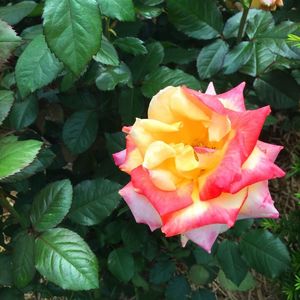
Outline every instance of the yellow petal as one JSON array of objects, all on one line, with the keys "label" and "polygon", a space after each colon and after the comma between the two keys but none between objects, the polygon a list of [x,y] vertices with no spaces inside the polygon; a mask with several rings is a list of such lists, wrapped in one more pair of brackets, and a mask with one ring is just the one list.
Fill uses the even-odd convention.
[{"label": "yellow petal", "polygon": [[214,113],[213,112],[210,124],[208,129],[209,133],[209,141],[212,142],[218,142],[230,132],[231,128],[231,123],[228,117]]},{"label": "yellow petal", "polygon": [[198,160],[196,159],[193,147],[189,146],[185,146],[183,150],[179,153],[176,155],[175,162],[176,170],[181,173],[184,177],[193,178],[195,177],[197,173],[199,173],[200,169]]},{"label": "yellow petal", "polygon": [[178,180],[174,174],[172,174],[172,172],[165,170],[160,169],[156,169],[154,170],[150,170],[150,176],[152,181],[155,186],[164,191],[172,191],[176,190],[176,183]]}]

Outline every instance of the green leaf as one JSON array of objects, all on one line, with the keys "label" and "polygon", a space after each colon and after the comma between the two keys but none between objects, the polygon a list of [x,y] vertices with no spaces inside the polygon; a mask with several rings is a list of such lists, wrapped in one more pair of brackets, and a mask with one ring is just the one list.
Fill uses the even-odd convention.
[{"label": "green leaf", "polygon": [[132,255],[124,248],[120,248],[115,250],[114,250],[109,254],[108,259],[108,268],[111,273],[117,278],[121,281],[127,283],[134,275],[134,261]]},{"label": "green leaf", "polygon": [[222,16],[216,4],[216,0],[167,0],[168,15],[171,23],[173,23],[177,29],[183,32],[189,36],[198,39],[211,39],[219,36],[223,26]]},{"label": "green leaf", "polygon": [[69,218],[74,222],[79,224],[88,226],[97,224],[101,222],[113,212],[119,204],[120,198],[118,191],[121,187],[120,185],[114,182],[104,179],[100,178],[95,180],[88,180],[84,181],[77,185],[74,189],[74,196],[71,209],[69,214]]},{"label": "green leaf", "polygon": [[7,286],[12,285],[13,283],[13,273],[12,256],[2,252],[1,254],[0,252],[0,285]]},{"label": "green leaf", "polygon": [[266,74],[255,80],[253,85],[257,95],[263,103],[270,104],[273,108],[280,109],[287,109],[297,107],[298,103],[298,99],[300,91],[300,89],[298,85],[291,75],[281,71],[277,70],[270,73]]},{"label": "green leaf", "polygon": [[191,281],[193,283],[197,285],[202,285],[206,284],[209,280],[210,278],[210,274],[205,267],[204,267],[200,265],[194,265],[190,268],[189,273],[189,278]]},{"label": "green leaf", "polygon": [[57,76],[61,69],[62,65],[57,59],[50,51],[46,43],[43,35],[39,35],[33,39],[23,52],[19,58],[17,62],[16,69],[16,79],[17,85],[21,95],[23,98],[40,88],[47,85],[53,81]]},{"label": "green leaf", "polygon": [[145,105],[143,97],[139,89],[135,88],[136,89],[122,89],[122,90],[119,97],[119,106],[118,106],[121,117],[124,124],[129,125],[134,123],[136,117],[140,117],[143,111],[144,111],[144,107]]},{"label": "green leaf", "polygon": [[252,219],[243,219],[235,222],[234,227],[231,228],[229,232],[236,236],[237,237],[239,237],[248,230],[250,229],[254,222],[254,220]]},{"label": "green leaf", "polygon": [[221,267],[227,278],[229,279],[238,286],[239,286],[245,278],[248,271],[248,268],[245,262],[242,258],[238,248],[237,244],[228,240],[224,240],[218,247],[217,257]]},{"label": "green leaf", "polygon": [[119,64],[119,58],[117,53],[113,45],[109,42],[105,36],[102,36],[101,48],[100,49],[98,53],[94,56],[94,60],[100,63],[107,65],[118,66]]},{"label": "green leaf", "polygon": [[132,0],[98,0],[102,14],[109,17],[117,19],[121,21],[134,21],[135,19],[135,13],[133,4]]},{"label": "green leaf", "polygon": [[221,286],[226,290],[231,291],[235,291],[244,292],[254,288],[255,286],[255,281],[253,277],[250,272],[248,272],[244,280],[243,280],[239,286],[238,286],[228,279],[222,270],[221,270],[218,275],[218,281],[219,281]]},{"label": "green leaf", "polygon": [[5,62],[8,60],[12,53],[15,49],[20,44],[21,38],[17,36],[16,32],[6,23],[1,20],[0,21],[0,70],[1,70]]},{"label": "green leaf", "polygon": [[10,288],[1,288],[0,291],[0,299],[11,300],[24,300],[24,293],[19,291],[18,289]]},{"label": "green leaf", "polygon": [[52,228],[58,225],[63,219],[67,214],[71,206],[72,200],[72,186],[70,180],[61,180],[49,184],[40,191],[35,197],[32,205],[30,217],[32,223],[34,227],[37,231],[44,231],[48,229]]},{"label": "green leaf", "polygon": [[165,54],[163,62],[163,64],[175,63],[176,64],[182,64],[182,65],[190,63],[196,60],[197,57],[199,52],[197,49],[193,48],[185,49],[186,48],[177,47],[172,46],[168,47],[165,48]]},{"label": "green leaf", "polygon": [[191,292],[190,287],[186,279],[182,276],[178,276],[174,278],[168,283],[168,284],[165,291],[166,300],[181,300],[188,299],[188,297],[190,293]]},{"label": "green leaf", "polygon": [[30,125],[36,120],[38,112],[38,105],[37,100],[35,96],[32,95],[23,101],[15,102],[13,106],[9,115],[9,123],[10,127],[14,129],[19,130]]},{"label": "green leaf", "polygon": [[160,42],[154,42],[147,45],[146,46],[148,52],[147,54],[142,56],[138,56],[134,58],[130,65],[130,69],[132,70],[132,75],[134,83],[135,82],[144,78],[145,75],[154,70],[162,63],[164,56],[164,49]]},{"label": "green leaf", "polygon": [[42,146],[42,142],[34,140],[28,140],[24,141],[13,141],[6,143],[0,143],[0,179],[3,179],[14,174],[18,172],[32,163],[35,158],[40,150]]},{"label": "green leaf", "polygon": [[14,242],[13,263],[13,275],[14,285],[18,288],[22,288],[27,286],[33,279],[35,275],[34,251],[34,243],[35,245],[34,237],[26,232],[21,232],[16,238]]},{"label": "green leaf", "polygon": [[6,90],[0,90],[0,125],[1,125],[7,116],[13,104],[14,100],[14,96],[13,92]]},{"label": "green leaf", "polygon": [[13,25],[19,23],[22,19],[28,15],[33,11],[37,4],[33,1],[24,1],[17,3],[14,5],[9,5],[2,7],[0,7],[0,19],[1,19],[11,25]]},{"label": "green leaf", "polygon": [[247,42],[241,42],[226,54],[224,62],[223,69],[224,74],[231,74],[237,71],[244,65],[248,62],[251,57],[253,53],[253,43],[251,42],[245,41]]},{"label": "green leaf", "polygon": [[145,5],[151,6],[155,6],[164,2],[164,0],[140,0],[140,2],[141,2]]},{"label": "green leaf", "polygon": [[229,48],[227,43],[222,40],[218,39],[213,43],[207,46],[202,48],[197,59],[197,68],[199,76],[202,79],[206,79],[211,77],[220,71],[223,65],[224,60],[225,56],[227,53]]},{"label": "green leaf", "polygon": [[176,269],[176,267],[174,263],[172,261],[168,260],[164,260],[156,263],[150,270],[149,279],[151,283],[155,284],[159,284],[167,282],[172,276],[174,273]]},{"label": "green leaf", "polygon": [[192,296],[191,300],[216,300],[215,294],[212,292],[208,290],[203,289],[202,291],[201,289],[197,291],[192,294]]},{"label": "green leaf", "polygon": [[245,258],[251,267],[265,275],[269,277],[274,278],[280,275],[280,274],[288,269],[290,262],[290,258],[289,253],[284,243],[277,237],[268,231],[264,230],[254,230],[242,236],[240,243],[240,248]]},{"label": "green leaf", "polygon": [[148,6],[144,5],[137,5],[136,8],[137,13],[143,17],[147,19],[157,18],[163,11],[163,9],[159,7]]},{"label": "green leaf", "polygon": [[137,38],[133,37],[126,37],[122,38],[119,38],[114,41],[114,45],[121,49],[122,51],[135,55],[140,55],[147,54],[148,52],[147,48],[144,46],[144,42],[141,40]]},{"label": "green leaf", "polygon": [[96,111],[86,110],[83,111],[79,111],[72,114],[67,120],[64,125],[63,130],[63,140],[67,147],[74,153],[78,154],[83,152],[87,150],[92,144],[95,140],[97,135],[98,127],[98,116]]},{"label": "green leaf", "polygon": [[148,232],[145,226],[139,226],[141,225],[134,223],[135,224],[128,223],[127,225],[122,228],[121,235],[124,244],[127,250],[131,252],[136,252],[141,251],[144,246],[146,241],[148,238]]},{"label": "green leaf", "polygon": [[200,82],[196,78],[191,75],[186,73],[181,70],[177,69],[174,70],[167,67],[161,67],[146,76],[146,77],[142,87],[142,92],[144,96],[149,98],[153,96],[162,89],[168,86],[176,86],[185,85],[191,88],[198,90],[200,89]]},{"label": "green leaf", "polygon": [[274,20],[272,15],[271,12],[263,11],[264,10],[259,10],[255,12],[255,13],[248,21],[248,25],[246,29],[246,32],[249,38],[252,39],[261,33],[265,32],[266,31],[270,28],[274,28]]},{"label": "green leaf", "polygon": [[48,45],[55,54],[75,75],[79,75],[85,68],[88,63],[99,50],[100,46],[102,27],[100,11],[96,0],[46,0],[43,16],[44,22],[44,31]]},{"label": "green leaf", "polygon": [[97,258],[82,238],[77,234],[67,229],[59,228],[46,231],[36,239],[35,250],[35,262],[37,270],[50,281],[65,289],[77,291],[78,290],[87,290],[94,289],[99,287]]},{"label": "green leaf", "polygon": [[130,70],[127,66],[127,65],[122,62],[119,66],[115,67],[109,67],[111,66],[103,67],[100,70],[100,75],[97,77],[95,82],[98,89],[104,91],[109,91],[115,89],[115,87],[119,84],[127,84],[128,86],[132,86],[131,81],[131,74]]},{"label": "green leaf", "polygon": [[106,146],[109,153],[111,155],[124,149],[126,145],[125,144],[125,134],[122,132],[118,132],[116,133],[105,133],[106,142]]}]

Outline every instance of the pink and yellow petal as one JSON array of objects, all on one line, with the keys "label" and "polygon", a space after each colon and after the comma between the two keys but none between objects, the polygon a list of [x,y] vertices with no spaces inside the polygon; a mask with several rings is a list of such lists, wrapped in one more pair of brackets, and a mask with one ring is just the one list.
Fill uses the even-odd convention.
[{"label": "pink and yellow petal", "polygon": [[116,166],[120,166],[121,165],[125,162],[126,156],[126,149],[125,149],[121,151],[113,154],[112,157],[113,155],[113,159],[116,165]]}]

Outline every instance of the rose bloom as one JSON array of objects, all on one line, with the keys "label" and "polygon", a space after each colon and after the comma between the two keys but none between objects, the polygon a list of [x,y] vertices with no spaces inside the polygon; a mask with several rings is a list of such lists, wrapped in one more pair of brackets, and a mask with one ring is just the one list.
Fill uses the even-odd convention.
[{"label": "rose bloom", "polygon": [[283,6],[283,0],[253,0],[251,6],[251,8],[254,8],[268,10],[276,10],[277,6]]},{"label": "rose bloom", "polygon": [[135,217],[136,222],[147,224],[152,231],[161,227],[162,232],[168,237],[180,235],[183,247],[189,239],[209,252],[219,233],[226,231],[239,219],[252,218],[277,218],[279,215],[273,204],[268,188],[268,180],[286,174],[273,162],[283,147],[262,142],[258,138],[265,120],[270,111],[269,106],[254,110],[245,110],[243,92],[245,84],[243,83],[225,93],[217,95],[211,83],[205,94],[185,87],[167,87],[152,98],[148,111],[148,119],[137,119],[132,127],[126,127],[122,130],[126,133],[126,149],[113,155],[114,161],[119,168],[131,176],[131,180],[120,192]]}]

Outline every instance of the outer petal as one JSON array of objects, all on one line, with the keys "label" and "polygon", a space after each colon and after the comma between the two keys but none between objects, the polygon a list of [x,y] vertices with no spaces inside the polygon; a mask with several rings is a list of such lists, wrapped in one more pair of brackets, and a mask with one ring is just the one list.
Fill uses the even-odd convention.
[{"label": "outer petal", "polygon": [[174,191],[165,191],[161,190],[154,185],[147,170],[141,166],[131,171],[131,180],[134,187],[140,194],[144,195],[158,212],[161,216],[162,215],[173,212],[188,206],[193,202],[191,197],[192,189],[192,185],[187,184],[180,186]]},{"label": "outer petal", "polygon": [[119,152],[115,153],[112,155],[115,163],[118,167],[119,166],[125,162],[126,156],[126,149],[123,150]]},{"label": "outer petal", "polygon": [[216,93],[213,82],[210,82],[208,86],[206,92],[205,90],[205,94],[212,95],[216,95]]},{"label": "outer petal", "polygon": [[134,188],[130,182],[124,188],[120,190],[120,194],[124,199],[132,212],[137,223],[141,223],[146,224],[150,227],[151,231],[153,231],[158,228],[161,227],[162,223],[161,219],[158,213],[149,202],[146,197],[136,192],[135,192]]},{"label": "outer petal", "polygon": [[196,201],[191,205],[179,211],[162,216],[163,225],[162,230],[166,235],[167,237],[183,233],[206,225],[217,224],[226,224],[229,228],[233,225],[238,215],[239,211],[247,196],[247,189],[245,189],[234,195],[230,194],[223,194],[219,197],[215,199],[211,199],[210,201]]},{"label": "outer petal", "polygon": [[227,226],[223,224],[213,224],[194,229],[184,233],[181,238],[183,248],[184,247],[189,239],[210,253],[213,245],[219,234],[228,230]]},{"label": "outer petal", "polygon": [[241,209],[239,215],[239,219],[250,218],[278,218],[279,214],[274,205],[268,187],[268,181],[264,181],[251,185],[249,188],[248,196]]},{"label": "outer petal", "polygon": [[276,145],[271,144],[259,141],[258,140],[257,145],[260,149],[261,150],[266,154],[269,159],[273,162],[275,161],[279,153],[283,148],[282,146]]}]

